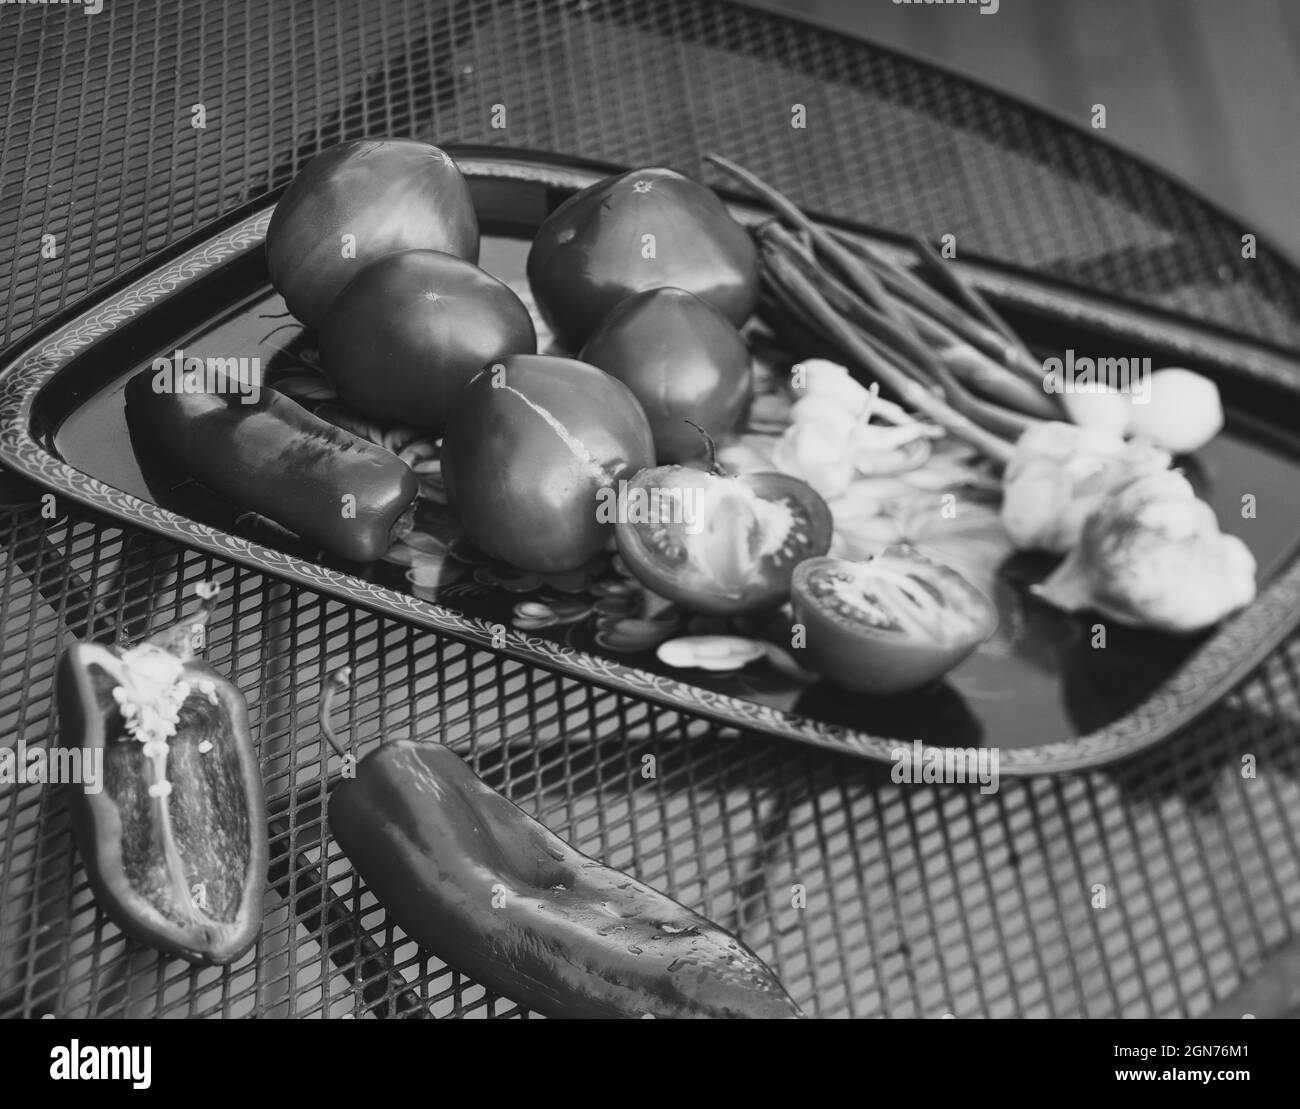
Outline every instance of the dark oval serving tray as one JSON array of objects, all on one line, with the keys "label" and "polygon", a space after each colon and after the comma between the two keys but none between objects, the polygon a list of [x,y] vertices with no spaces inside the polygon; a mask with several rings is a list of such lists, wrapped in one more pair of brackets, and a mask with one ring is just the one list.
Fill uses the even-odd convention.
[{"label": "dark oval serving tray", "polygon": [[[1300,475],[1300,364],[1286,353],[1168,315],[1004,268],[962,262],[965,271],[1037,350],[1152,357],[1155,366],[1178,364],[1209,374],[1219,382],[1229,414],[1226,432],[1185,466],[1227,531],[1242,535],[1259,562],[1261,590],[1254,604],[1205,636],[1177,638],[1110,627],[1105,649],[1091,646],[1092,617],[1067,617],[1027,598],[1027,584],[1045,575],[1051,564],[1013,557],[997,572],[1015,607],[1011,630],[935,686],[895,699],[857,697],[798,680],[774,658],[730,674],[670,669],[658,660],[651,639],[625,634],[666,618],[678,621],[676,635],[708,629],[678,613],[644,612],[626,580],[598,567],[583,581],[537,581],[451,550],[456,573],[430,579],[389,561],[366,567],[335,564],[196,488],[159,480],[128,434],[120,391],[132,374],[179,347],[191,355],[260,356],[270,383],[310,356],[311,338],[295,325],[282,329],[283,302],[269,286],[262,247],[273,204],[271,200],[44,333],[0,366],[0,461],[41,485],[128,523],[479,646],[732,725],[889,762],[918,740],[927,747],[996,747],[1001,774],[1057,772],[1104,764],[1159,742],[1224,694],[1288,632],[1300,615],[1300,514],[1291,511]],[[570,160],[476,148],[455,151],[472,188],[484,233],[482,265],[522,291],[528,239],[549,210],[607,170]],[[889,234],[843,227],[906,260],[906,250]],[[733,199],[736,217],[751,223],[763,213]],[[1256,516],[1244,520],[1239,506],[1245,493],[1255,496]],[[432,532],[448,523],[434,513]]]}]

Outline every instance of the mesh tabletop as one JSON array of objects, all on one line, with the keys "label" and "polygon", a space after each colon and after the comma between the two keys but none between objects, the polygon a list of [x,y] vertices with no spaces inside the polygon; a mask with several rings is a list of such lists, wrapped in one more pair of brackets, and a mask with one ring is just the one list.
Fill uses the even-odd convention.
[{"label": "mesh tabletop", "polygon": [[[509,1016],[520,1010],[421,952],[387,920],[324,827],[320,802],[328,781],[315,715],[324,677],[350,662],[357,685],[338,722],[363,752],[385,734],[440,740],[467,754],[484,778],[583,850],[654,885],[743,936],[809,1012],[827,1016],[1197,1016],[1208,1011],[1293,935],[1300,916],[1300,639],[1293,638],[1197,724],[1151,751],[1102,772],[1005,781],[993,796],[968,787],[898,787],[885,766],[744,733],[483,652],[123,527],[93,513],[28,503],[0,512],[0,740],[36,746],[51,735],[53,668],[68,636],[135,635],[181,611],[183,592],[207,577],[224,586],[208,654],[247,696],[271,809],[270,890],[261,940],[231,968],[197,970],[128,942],[98,913],[72,843],[61,790],[0,784],[0,1016]],[[549,151],[625,165],[663,163],[714,182],[701,155],[714,149],[748,165],[811,209],[901,232],[958,235],[964,250],[1189,315],[1288,349],[1300,346],[1300,277],[1263,242],[1254,261],[1241,259],[1241,226],[1162,176],[1061,122],[955,77],[859,41],[725,3],[668,2],[220,3],[108,0],[95,16],[74,7],[0,7],[0,259],[0,346],[10,345],[154,255],[285,181],[314,153],[342,139],[385,133]],[[805,105],[807,128],[790,127],[792,105]],[[205,106],[206,128],[191,126],[193,104]],[[41,257],[44,235],[54,235],[57,257]],[[506,106],[506,128],[491,126],[496,104]]]}]

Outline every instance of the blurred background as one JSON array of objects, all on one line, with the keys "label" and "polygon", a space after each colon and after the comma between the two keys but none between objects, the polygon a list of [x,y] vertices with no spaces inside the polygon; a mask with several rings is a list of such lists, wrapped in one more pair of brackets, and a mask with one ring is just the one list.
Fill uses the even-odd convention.
[{"label": "blurred background", "polygon": [[985,15],[971,5],[897,4],[890,0],[744,0],[751,5],[809,20],[947,67],[1087,127],[1094,103],[1107,106],[1106,140],[1155,163],[1257,228],[1258,237],[1300,259],[1300,0],[1000,0],[997,13]]}]

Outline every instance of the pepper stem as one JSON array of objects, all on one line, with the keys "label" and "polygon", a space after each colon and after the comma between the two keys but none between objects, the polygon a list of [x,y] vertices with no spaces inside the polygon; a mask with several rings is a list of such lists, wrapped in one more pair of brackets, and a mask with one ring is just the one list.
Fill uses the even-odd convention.
[{"label": "pepper stem", "polygon": [[349,752],[345,750],[330,720],[336,697],[350,686],[351,678],[351,666],[344,666],[330,676],[320,700],[318,712],[318,719],[320,730],[339,757],[347,757]]},{"label": "pepper stem", "polygon": [[199,606],[191,613],[170,626],[149,637],[147,642],[170,652],[184,662],[190,661],[206,647],[206,629],[213,617],[216,599],[220,592],[220,586],[211,580],[198,582],[193,589],[200,602]]}]

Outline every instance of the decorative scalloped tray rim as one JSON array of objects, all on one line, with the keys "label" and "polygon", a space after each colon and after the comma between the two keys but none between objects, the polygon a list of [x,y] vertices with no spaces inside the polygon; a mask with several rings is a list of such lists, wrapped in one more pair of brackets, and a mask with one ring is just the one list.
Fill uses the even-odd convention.
[{"label": "decorative scalloped tray rim", "polygon": [[[28,343],[0,367],[0,462],[37,484],[123,522],[306,587],[427,628],[472,645],[736,727],[885,762],[908,756],[911,745],[728,696],[508,629],[504,648],[483,621],[215,529],[124,493],[63,462],[33,437],[30,421],[37,393],[78,353],[172,295],[199,276],[262,244],[274,204],[270,200],[252,214],[227,218],[227,226]],[[1069,741],[999,751],[999,772],[1014,776],[1075,771],[1127,758],[1165,739],[1229,691],[1300,621],[1300,558],[1293,557],[1250,606],[1219,628],[1171,677],[1134,710],[1105,727]],[[1139,336],[1231,366],[1234,372],[1300,393],[1300,364],[1269,349],[1133,306],[1052,287],[1050,282],[999,267],[971,265],[967,272],[991,294],[1011,302]],[[601,176],[587,164],[528,152],[481,153],[481,148],[457,160],[468,177],[509,178],[566,190],[584,187]],[[736,215],[747,223],[761,217],[757,211],[733,204]],[[885,236],[877,244],[890,249]]]}]

